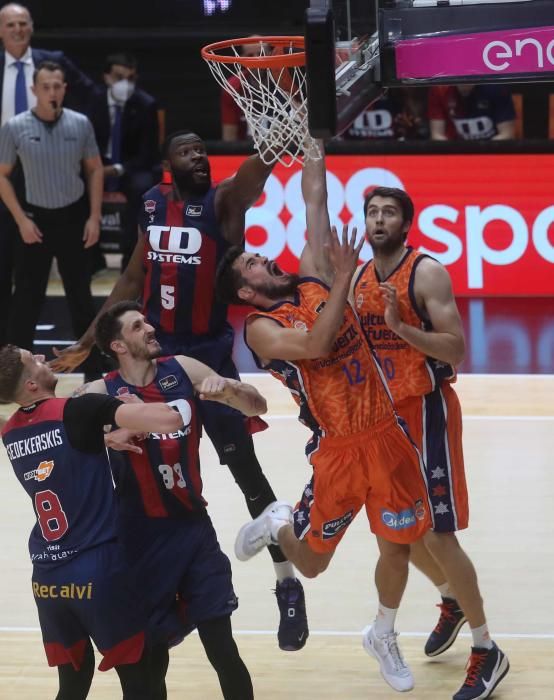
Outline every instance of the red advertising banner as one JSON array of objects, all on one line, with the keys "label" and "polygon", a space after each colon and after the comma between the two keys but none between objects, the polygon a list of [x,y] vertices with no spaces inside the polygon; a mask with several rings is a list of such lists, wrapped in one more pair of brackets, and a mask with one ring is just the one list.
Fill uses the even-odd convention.
[{"label": "red advertising banner", "polygon": [[[363,201],[366,191],[378,185],[404,188],[414,200],[417,213],[408,239],[410,244],[433,256],[449,269],[457,295],[478,296],[539,296],[554,295],[554,154],[541,155],[469,155],[329,156],[327,160],[328,182],[328,204],[332,223],[339,226],[346,222],[364,232]],[[247,214],[246,240],[248,249],[277,260],[285,269],[296,272],[305,237],[305,218],[300,186],[301,170],[297,165],[287,169],[278,165],[268,180],[262,198]],[[244,160],[243,156],[215,156],[211,158],[214,180],[218,181],[232,174]],[[362,262],[371,258],[371,248],[365,243],[361,253]]]}]

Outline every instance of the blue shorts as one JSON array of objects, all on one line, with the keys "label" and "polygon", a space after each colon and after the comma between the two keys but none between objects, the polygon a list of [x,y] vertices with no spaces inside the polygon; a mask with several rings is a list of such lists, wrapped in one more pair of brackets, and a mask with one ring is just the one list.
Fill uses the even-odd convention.
[{"label": "blue shorts", "polygon": [[[149,627],[157,639],[164,637],[171,643],[191,632],[200,622],[229,615],[239,606],[233,588],[230,561],[220,548],[211,519],[206,513],[181,519],[171,518],[123,517],[120,521],[120,537],[130,566],[140,582],[142,594],[147,598]],[[168,634],[168,619],[171,625],[176,599],[182,624],[177,634]]]},{"label": "blue shorts", "polygon": [[[251,434],[266,429],[267,425],[261,418],[247,418],[239,412],[223,404],[211,401],[205,401],[200,404],[203,426],[217,452],[221,464],[227,464],[230,457],[243,454],[245,449],[251,451]],[[185,355],[205,364],[223,377],[241,380],[232,358],[234,331],[228,323],[223,331],[216,337],[192,339],[188,342],[173,337],[157,336],[164,355]]]},{"label": "blue shorts", "polygon": [[66,563],[51,568],[35,566],[33,570],[32,587],[38,613],[48,664],[54,666],[71,663],[76,670],[80,668],[89,636],[104,657],[99,666],[99,670],[106,670],[118,665],[135,663],[141,658],[145,642],[146,608],[137,599],[132,586],[132,578],[124,567],[124,557],[120,546],[112,541],[83,552]]}]

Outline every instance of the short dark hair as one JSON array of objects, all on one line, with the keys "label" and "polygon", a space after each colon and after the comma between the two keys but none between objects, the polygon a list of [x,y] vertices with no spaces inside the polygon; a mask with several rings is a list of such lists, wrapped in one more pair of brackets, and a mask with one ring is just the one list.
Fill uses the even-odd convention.
[{"label": "short dark hair", "polygon": [[104,74],[111,72],[113,65],[120,65],[132,70],[136,70],[138,65],[136,57],[129,53],[122,52],[118,53],[114,53],[109,55],[105,58],[103,70]]},{"label": "short dark hair", "polygon": [[203,139],[194,132],[188,129],[182,129],[171,133],[166,137],[162,144],[161,149],[161,153],[162,159],[167,160],[169,157],[169,151],[172,143],[174,139],[180,136],[184,136],[189,135],[196,137],[198,140],[203,142]]},{"label": "short dark hair", "polygon": [[21,357],[21,351],[19,347],[11,344],[6,344],[0,348],[0,400],[11,402],[15,401],[16,394],[24,371],[24,366]]},{"label": "short dark hair", "polygon": [[65,70],[61,64],[57,62],[49,60],[44,60],[39,63],[36,67],[33,73],[33,84],[36,84],[38,73],[42,70],[46,70],[52,72],[57,71],[61,71],[65,83],[66,79],[66,75]]},{"label": "short dark hair", "polygon": [[134,301],[125,300],[115,304],[104,312],[99,318],[96,324],[95,333],[95,343],[101,352],[117,360],[117,354],[113,352],[110,346],[113,340],[120,338],[122,329],[121,316],[129,311],[142,311],[141,305]]},{"label": "short dark hair", "polygon": [[238,291],[241,287],[247,285],[240,271],[234,265],[235,261],[244,253],[244,249],[240,246],[233,246],[227,250],[218,265],[216,273],[216,296],[222,302],[228,304],[246,304],[238,295]]},{"label": "short dark hair", "polygon": [[401,208],[404,222],[408,221],[412,222],[414,218],[414,206],[413,202],[407,193],[402,189],[390,187],[380,187],[373,188],[366,196],[364,202],[364,217],[366,217],[368,208],[371,200],[376,196],[393,198],[397,201]]}]

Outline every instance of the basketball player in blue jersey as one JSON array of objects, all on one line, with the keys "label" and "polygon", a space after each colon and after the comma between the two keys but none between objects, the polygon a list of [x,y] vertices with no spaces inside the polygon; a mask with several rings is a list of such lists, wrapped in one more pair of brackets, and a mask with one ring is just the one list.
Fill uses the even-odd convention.
[{"label": "basketball player in blue jersey", "polygon": [[116,668],[125,698],[129,700],[162,700],[150,689],[160,684],[156,681],[151,685],[151,673],[163,679],[164,668],[155,672],[152,655],[145,644],[146,606],[132,586],[132,578],[122,565],[123,553],[116,540],[116,507],[109,464],[104,446],[104,425],[121,426],[113,434],[112,444],[126,441],[125,428],[135,431],[157,430],[169,433],[183,428],[181,414],[160,402],[146,406],[126,405],[115,398],[93,394],[73,399],[59,399],[54,395],[57,379],[41,355],[33,355],[27,350],[8,345],[0,349],[0,398],[21,406],[2,428],[2,438],[17,478],[32,500],[37,520],[29,540],[29,550],[33,566],[32,583],[48,664],[58,667],[59,685],[57,700],[81,700],[87,697],[94,671],[94,655],[91,638],[103,656],[99,669]]},{"label": "basketball player in blue jersey", "polygon": [[[132,300],[142,297],[143,311],[147,320],[154,328],[164,354],[182,354],[202,361],[222,376],[238,379],[238,374],[231,357],[234,333],[227,319],[227,305],[215,299],[215,271],[226,250],[233,245],[244,245],[245,212],[258,200],[273,166],[267,165],[257,156],[249,157],[232,177],[213,187],[205,145],[198,135],[183,131],[170,135],[163,146],[164,167],[171,171],[173,184],[158,184],[143,196],[139,239],[131,260],[100,312],[123,300]],[[214,403],[204,409],[204,426],[218,453],[220,462],[227,465],[244,495],[251,517],[257,517],[276,498],[255,455],[251,433],[260,428],[229,407]],[[295,650],[303,647],[308,636],[304,593],[291,565],[276,545],[269,548],[277,576],[276,592],[281,618],[278,635],[280,649]],[[71,371],[87,357],[94,343],[94,322],[77,344],[55,354],[59,357],[52,364],[54,371]]]},{"label": "basketball player in blue jersey", "polygon": [[105,393],[118,397],[133,397],[146,403],[164,401],[178,409],[183,417],[183,429],[168,434],[152,433],[141,443],[141,454],[131,451],[113,455],[112,465],[115,470],[120,514],[120,534],[129,562],[134,562],[140,571],[143,588],[150,592],[150,610],[170,608],[177,595],[182,606],[184,623],[187,631],[197,628],[207,655],[218,675],[224,698],[229,700],[253,698],[252,682],[233,639],[230,616],[237,606],[237,600],[233,590],[229,560],[221,550],[203,498],[199,461],[200,415],[207,401],[224,403],[249,416],[256,416],[267,411],[266,401],[253,386],[218,375],[206,365],[182,355],[163,357],[152,325],[145,322],[140,306],[134,302],[118,302],[101,316],[96,327],[96,343],[101,350],[115,359],[119,369],[86,386],[86,391]]}]

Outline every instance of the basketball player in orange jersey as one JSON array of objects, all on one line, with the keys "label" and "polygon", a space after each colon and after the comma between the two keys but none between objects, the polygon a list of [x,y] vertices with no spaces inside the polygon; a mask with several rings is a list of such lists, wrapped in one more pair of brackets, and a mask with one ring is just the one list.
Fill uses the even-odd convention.
[{"label": "basketball player in orange jersey", "polygon": [[306,577],[315,577],[327,569],[336,548],[357,513],[365,506],[372,531],[377,537],[380,555],[375,572],[380,607],[374,624],[365,628],[363,641],[366,651],[378,659],[383,677],[397,691],[411,690],[414,679],[400,652],[394,630],[395,617],[407,581],[410,543],[419,539],[429,528],[428,502],[419,454],[399,423],[386,384],[352,307],[347,302],[351,279],[357,265],[360,246],[354,245],[355,233],[348,243],[346,226],[339,244],[329,225],[324,160],[305,162],[301,187],[306,204],[307,242],[300,260],[300,277],[282,271],[273,260],[235,248],[228,251],[218,269],[216,290],[225,302],[254,305],[257,310],[246,318],[245,336],[259,366],[268,370],[288,388],[300,409],[299,420],[314,433],[305,449],[314,473],[294,511],[286,503],[276,502],[240,531],[234,548],[238,559],[247,560],[269,543],[279,543],[288,558]]},{"label": "basketball player in orange jersey", "polygon": [[411,545],[411,562],[434,582],[442,596],[440,619],[425,646],[427,656],[436,656],[450,647],[464,622],[469,622],[473,638],[473,646],[466,680],[453,700],[471,700],[489,697],[509,669],[508,659],[490,638],[475,570],[471,561],[458,542],[454,531],[468,527],[468,501],[462,450],[462,420],[459,400],[451,385],[456,375],[455,366],[463,360],[465,348],[463,331],[448,272],[436,260],[407,246],[406,238],[414,216],[414,206],[408,195],[400,189],[377,187],[366,196],[364,207],[367,239],[373,250],[374,258],[359,270],[354,280],[352,298],[368,340],[375,350],[387,379],[398,412],[407,422],[409,430],[424,459],[429,497],[432,508],[433,528],[423,539]]}]

